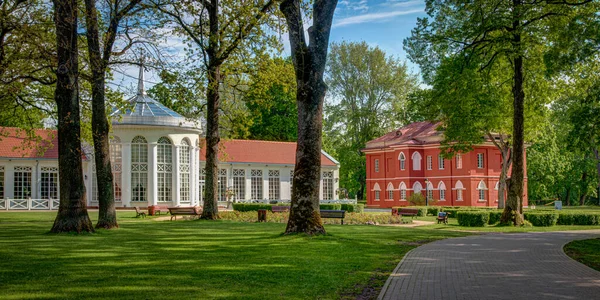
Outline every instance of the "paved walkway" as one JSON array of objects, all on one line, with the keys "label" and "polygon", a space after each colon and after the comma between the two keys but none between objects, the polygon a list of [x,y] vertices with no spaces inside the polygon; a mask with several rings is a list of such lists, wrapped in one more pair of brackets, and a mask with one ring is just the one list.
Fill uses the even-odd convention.
[{"label": "paved walkway", "polygon": [[523,299],[529,300],[540,299],[600,299],[600,273],[569,258],[562,250],[563,245],[573,240],[600,237],[600,230],[574,232],[516,233],[506,234],[498,233],[447,239],[427,244],[410,251],[396,268],[386,283],[378,299],[506,299],[510,300]]}]

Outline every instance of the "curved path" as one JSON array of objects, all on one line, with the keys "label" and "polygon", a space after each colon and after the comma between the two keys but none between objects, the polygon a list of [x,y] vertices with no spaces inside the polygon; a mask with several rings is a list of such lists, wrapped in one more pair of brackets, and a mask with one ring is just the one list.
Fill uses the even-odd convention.
[{"label": "curved path", "polygon": [[525,299],[529,300],[540,299],[600,299],[600,273],[568,257],[562,250],[564,244],[574,240],[600,237],[600,230],[587,231],[519,233],[497,233],[447,239],[430,243],[411,250],[398,265],[387,281],[378,299]]}]

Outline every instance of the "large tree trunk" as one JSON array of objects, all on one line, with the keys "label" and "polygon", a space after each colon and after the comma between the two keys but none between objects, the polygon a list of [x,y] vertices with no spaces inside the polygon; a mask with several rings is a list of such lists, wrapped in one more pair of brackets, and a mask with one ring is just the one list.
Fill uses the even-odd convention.
[{"label": "large tree trunk", "polygon": [[286,230],[286,234],[294,233],[319,234],[326,234],[319,213],[319,196],[321,161],[322,108],[327,87],[323,81],[323,77],[326,61],[329,37],[334,10],[337,4],[337,0],[315,0],[313,7],[313,25],[309,29],[309,46],[305,41],[302,18],[299,0],[286,0],[281,3],[280,8],[286,19],[288,25],[292,56],[298,85],[297,90],[298,120],[298,140],[296,154],[296,162],[293,181],[291,206],[289,219]]},{"label": "large tree trunk", "polygon": [[588,175],[587,170],[584,170],[582,175],[581,182],[581,186],[582,192],[579,199],[579,205],[581,206],[585,205],[585,203],[587,196],[588,192],[587,191],[587,179]]},{"label": "large tree trunk", "polygon": [[[108,62],[108,57],[104,60],[101,55],[97,14],[95,6],[96,0],[85,0],[86,10],[87,39],[90,64],[92,71],[92,132],[94,147],[94,155],[96,171],[99,202],[99,217],[95,228],[101,228],[110,229],[118,226],[115,205],[113,180],[109,149],[109,123],[106,115],[105,98],[105,72]],[[104,46],[112,48],[112,43]],[[109,42],[114,41],[114,36],[111,40],[109,37]]]},{"label": "large tree trunk", "polygon": [[[524,192],[524,98],[525,98],[523,86],[524,79],[523,72],[523,57],[521,47],[521,36],[518,32],[513,35],[513,48],[517,54],[513,61],[513,87],[512,91],[513,95],[513,162],[511,178],[511,183],[508,192],[507,202],[501,218],[501,223],[507,223],[511,222],[515,225],[523,225],[522,204]],[[515,15],[512,27],[516,29],[520,28],[520,22],[518,14],[520,13],[521,0],[513,0],[513,8],[515,11]]]},{"label": "large tree trunk", "polygon": [[206,166],[205,197],[201,219],[218,219],[218,206],[217,202],[218,194],[218,145],[220,141],[219,126],[219,103],[220,101],[219,88],[221,77],[220,69],[222,62],[218,55],[219,39],[218,0],[212,0],[211,5],[207,7],[209,15],[209,44],[206,51],[208,55],[209,61],[208,71],[207,104],[206,151]]},{"label": "large tree trunk", "polygon": [[596,148],[593,149],[594,156],[596,160],[597,178],[598,181],[597,186],[597,193],[598,203],[596,204],[600,205],[600,154],[598,149]]},{"label": "large tree trunk", "polygon": [[57,40],[57,79],[55,95],[58,111],[58,126],[60,193],[60,203],[59,210],[51,231],[55,233],[66,232],[93,232],[94,229],[86,208],[86,194],[82,170],[82,153],[80,141],[80,118],[78,88],[77,10],[77,0],[54,0],[54,12]]}]

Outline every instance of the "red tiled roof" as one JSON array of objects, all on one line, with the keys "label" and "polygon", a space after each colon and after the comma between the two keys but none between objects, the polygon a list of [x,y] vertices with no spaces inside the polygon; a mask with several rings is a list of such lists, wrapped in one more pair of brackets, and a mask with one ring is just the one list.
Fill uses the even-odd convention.
[{"label": "red tiled roof", "polygon": [[442,133],[436,129],[442,124],[439,122],[435,123],[427,122],[415,122],[393,131],[373,140],[367,142],[365,150],[376,148],[381,148],[394,145],[420,145],[438,143],[442,140]]},{"label": "red tiled roof", "polygon": [[13,158],[33,158],[58,159],[58,138],[56,130],[36,129],[32,131],[32,136],[29,136],[24,129],[9,127],[0,127],[0,157]]},{"label": "red tiled roof", "polygon": [[[251,140],[227,140],[221,142],[220,146],[219,161],[224,162],[249,163],[282,164],[287,164],[291,165],[295,164],[296,142],[282,142]],[[321,154],[321,166],[336,166],[336,163],[323,154]],[[206,147],[201,147],[200,160],[205,161],[205,154]]]}]

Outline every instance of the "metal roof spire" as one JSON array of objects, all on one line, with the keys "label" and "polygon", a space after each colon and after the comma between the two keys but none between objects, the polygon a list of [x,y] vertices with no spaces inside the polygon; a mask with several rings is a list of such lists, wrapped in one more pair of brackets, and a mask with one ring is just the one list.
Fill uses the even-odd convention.
[{"label": "metal roof spire", "polygon": [[140,59],[140,67],[139,74],[137,91],[137,95],[146,95],[146,93],[144,87],[144,59],[143,54]]}]

